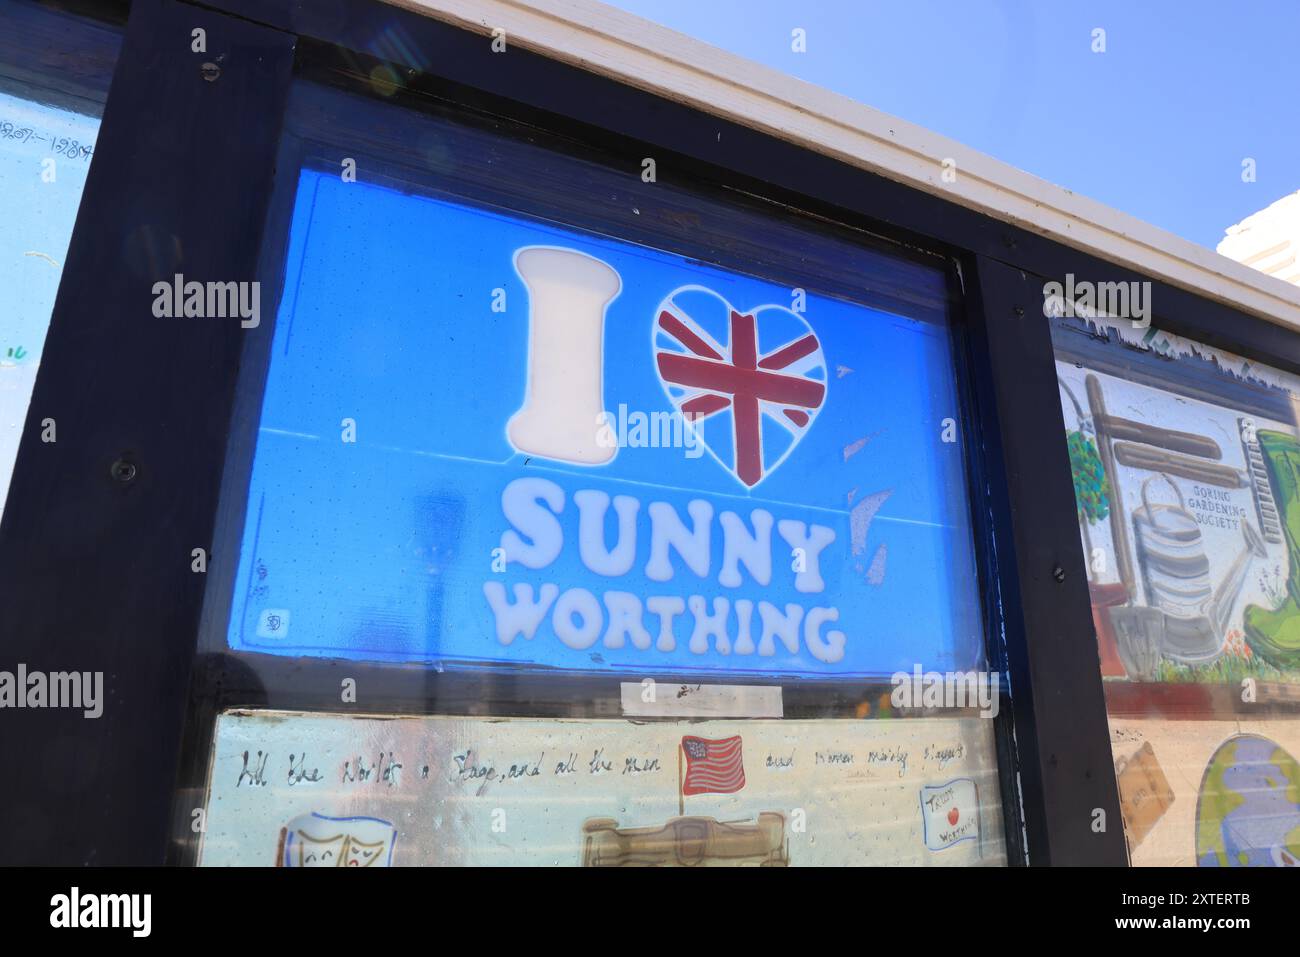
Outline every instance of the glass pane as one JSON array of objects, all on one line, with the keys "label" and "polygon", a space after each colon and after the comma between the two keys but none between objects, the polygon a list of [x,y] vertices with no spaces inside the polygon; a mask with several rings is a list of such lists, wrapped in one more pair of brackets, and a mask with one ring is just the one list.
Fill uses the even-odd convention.
[{"label": "glass pane", "polygon": [[1063,315],[1053,321],[1058,374],[1113,742],[1116,769],[1132,862],[1137,865],[1292,866],[1300,860],[1300,607],[1300,439],[1296,414],[1300,377],[1126,320]]},{"label": "glass pane", "polygon": [[[994,745],[997,683],[987,672],[945,266],[845,229],[692,186],[623,159],[577,156],[533,133],[526,140],[463,115],[417,113],[302,82],[293,95],[284,202],[283,285],[263,369],[230,493],[227,587],[207,608],[208,647],[256,671],[265,691],[262,708],[214,708],[204,862],[340,865],[462,863],[1002,864],[1006,860]],[[305,701],[304,685],[343,685],[342,707]]]},{"label": "glass pane", "polygon": [[[0,15],[15,33],[0,42],[0,244],[0,516],[3,510],[66,254],[94,149],[107,74],[117,50],[117,33],[97,24],[6,0],[0,3]],[[78,51],[77,71],[99,70],[92,77],[61,70],[47,73],[50,60],[67,61],[69,48]]]}]

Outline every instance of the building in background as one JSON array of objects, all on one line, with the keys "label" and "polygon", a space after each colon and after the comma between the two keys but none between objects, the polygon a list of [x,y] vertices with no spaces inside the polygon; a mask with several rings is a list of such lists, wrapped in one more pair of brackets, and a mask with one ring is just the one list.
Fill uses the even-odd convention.
[{"label": "building in background", "polygon": [[1300,284],[1300,266],[1297,262],[1297,251],[1300,247],[1300,190],[1282,198],[1225,230],[1225,236],[1216,247],[1219,253],[1241,263],[1293,284]]}]

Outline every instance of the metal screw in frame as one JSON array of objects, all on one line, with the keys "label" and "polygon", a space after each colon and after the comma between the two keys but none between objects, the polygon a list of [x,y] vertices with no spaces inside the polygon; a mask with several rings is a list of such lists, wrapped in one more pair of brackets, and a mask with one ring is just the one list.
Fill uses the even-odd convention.
[{"label": "metal screw in frame", "polygon": [[110,468],[110,474],[114,480],[122,484],[128,484],[136,478],[138,471],[137,466],[127,458],[123,457],[114,461]]}]

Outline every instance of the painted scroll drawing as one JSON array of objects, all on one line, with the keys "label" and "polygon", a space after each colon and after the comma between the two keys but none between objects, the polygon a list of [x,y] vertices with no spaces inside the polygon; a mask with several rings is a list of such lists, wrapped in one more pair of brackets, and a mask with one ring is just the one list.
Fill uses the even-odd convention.
[{"label": "painted scroll drawing", "polygon": [[1089,368],[1086,363],[1056,363],[1103,676],[1138,681],[1187,681],[1237,682],[1246,677],[1277,681],[1300,681],[1300,443],[1293,419],[1266,416],[1208,400],[1203,388],[1197,398]]},{"label": "painted scroll drawing", "polygon": [[1293,755],[1300,753],[1300,723],[1291,719],[1170,721],[1165,719],[1123,719],[1111,716],[1110,725],[1131,860],[1134,865],[1225,867],[1254,866],[1300,867],[1300,766]]},{"label": "painted scroll drawing", "polygon": [[755,823],[724,823],[708,817],[688,817],[674,818],[662,826],[619,828],[616,819],[592,819],[584,823],[582,865],[590,867],[658,866],[789,866],[785,817],[777,812],[760,812]]},{"label": "painted scroll drawing", "polygon": [[324,866],[522,865],[625,866],[1003,865],[1006,861],[991,721],[979,718],[860,720],[740,720],[662,721],[387,717],[236,711],[218,717],[199,860],[203,865]]}]

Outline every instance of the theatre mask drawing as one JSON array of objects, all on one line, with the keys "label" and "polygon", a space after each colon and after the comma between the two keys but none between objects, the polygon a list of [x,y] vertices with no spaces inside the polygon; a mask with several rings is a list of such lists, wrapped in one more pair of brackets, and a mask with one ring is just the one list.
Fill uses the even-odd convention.
[{"label": "theatre mask drawing", "polygon": [[276,860],[278,867],[390,867],[396,832],[391,822],[374,818],[360,817],[336,818],[314,812],[295,817],[281,831]]},{"label": "theatre mask drawing", "polygon": [[306,170],[301,174],[253,461],[227,637],[236,651],[469,667],[508,665],[592,672],[879,678],[914,668],[963,671],[983,667],[982,625],[942,271],[926,273],[938,302],[903,315],[812,286],[806,288],[486,207],[404,192]]},{"label": "theatre mask drawing", "polygon": [[1300,380],[1170,337],[1148,334],[1141,343],[1121,342],[1112,328],[1109,347],[1079,351],[1079,361],[1064,361],[1058,344],[1057,371],[1102,671],[1106,677],[1142,681],[1300,680],[1300,446],[1292,401],[1300,392]]}]

